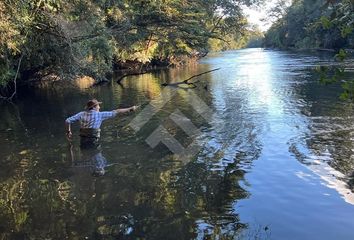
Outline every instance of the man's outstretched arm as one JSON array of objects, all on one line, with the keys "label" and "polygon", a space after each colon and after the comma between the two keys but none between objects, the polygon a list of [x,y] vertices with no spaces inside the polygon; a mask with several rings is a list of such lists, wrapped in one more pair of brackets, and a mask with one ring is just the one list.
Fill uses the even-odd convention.
[{"label": "man's outstretched arm", "polygon": [[136,111],[136,109],[139,107],[135,106],[131,106],[133,107],[126,108],[122,108],[114,110],[115,111],[118,113],[125,113],[129,112]]}]

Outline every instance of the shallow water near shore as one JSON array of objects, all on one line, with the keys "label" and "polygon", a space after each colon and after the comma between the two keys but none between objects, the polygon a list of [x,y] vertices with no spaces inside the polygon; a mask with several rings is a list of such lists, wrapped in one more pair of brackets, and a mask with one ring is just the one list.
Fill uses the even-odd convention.
[{"label": "shallow water near shore", "polygon": [[[83,82],[78,89],[52,86],[21,90],[19,99],[13,104],[0,103],[0,165],[0,235],[3,239],[354,239],[354,179],[354,124],[353,106],[338,99],[342,89],[337,85],[326,86],[319,84],[315,68],[319,65],[334,65],[332,58],[328,53],[302,53],[257,49],[245,49],[212,54],[193,65],[124,78],[121,86],[113,81],[110,85],[88,88]],[[74,126],[74,140],[71,145],[65,140],[64,119],[83,109],[87,100],[94,97],[103,102],[101,111],[142,104],[138,112],[105,121],[101,133],[101,147],[100,151],[86,152],[79,148],[78,125]],[[149,140],[156,129],[165,129],[176,145],[187,149],[192,144],[198,145],[198,151],[180,158],[162,141],[153,148]],[[192,89],[162,87],[160,83],[181,81],[195,75],[217,68],[221,69],[195,78],[197,87]],[[133,129],[132,124],[151,105],[155,111],[139,129]],[[349,60],[347,78],[353,76],[353,64]],[[183,126],[195,126],[195,134],[184,131]],[[201,104],[212,114],[206,116],[200,109]],[[174,114],[182,116],[183,122],[177,121]],[[168,100],[160,98],[161,92],[168,96]]]}]

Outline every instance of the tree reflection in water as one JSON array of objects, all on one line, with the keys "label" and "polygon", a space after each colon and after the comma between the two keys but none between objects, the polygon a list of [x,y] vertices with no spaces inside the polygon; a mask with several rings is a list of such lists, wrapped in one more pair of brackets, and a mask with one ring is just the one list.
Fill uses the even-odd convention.
[{"label": "tree reflection in water", "polygon": [[[171,155],[164,158],[169,164],[158,167],[145,164],[138,165],[134,163],[109,163],[100,150],[96,151],[81,150],[81,157],[73,162],[71,170],[72,174],[69,180],[71,187],[68,200],[72,206],[71,217],[75,216],[79,222],[83,222],[85,227],[69,224],[74,234],[80,236],[86,235],[99,239],[113,238],[128,239],[142,238],[147,239],[194,239],[202,236],[213,239],[220,237],[233,238],[248,228],[246,224],[241,223],[238,215],[234,211],[232,205],[239,199],[247,198],[248,194],[238,183],[244,179],[245,171],[239,168],[239,163],[244,161],[242,158],[245,154],[235,156],[235,162],[227,164],[222,171],[211,171],[212,164],[207,162],[191,161],[185,165],[181,162],[172,161]],[[104,176],[99,177],[91,176],[95,169],[102,169],[109,170]],[[258,157],[257,152],[254,158]]]},{"label": "tree reflection in water", "polygon": [[[34,94],[26,104],[37,104],[38,110],[30,110],[22,105],[23,122],[29,130],[27,139],[21,135],[22,131],[18,124],[14,124],[14,134],[2,135],[17,143],[10,145],[7,141],[4,145],[10,148],[0,151],[2,167],[8,169],[1,175],[0,214],[0,238],[41,239],[82,239],[86,237],[90,239],[202,239],[233,238],[246,230],[249,226],[242,223],[237,212],[233,207],[239,199],[247,198],[249,193],[240,186],[245,174],[252,161],[258,158],[261,147],[256,132],[255,137],[249,137],[255,128],[251,120],[244,121],[244,114],[230,112],[232,119],[224,128],[215,132],[193,110],[188,101],[188,93],[183,91],[177,100],[165,105],[166,110],[175,110],[177,101],[181,110],[199,127],[204,127],[207,141],[214,141],[222,142],[226,139],[232,142],[228,145],[208,146],[196,157],[183,162],[176,161],[163,145],[154,150],[147,146],[142,131],[137,138],[129,134],[124,140],[115,138],[115,124],[104,126],[103,132],[110,136],[103,139],[104,147],[102,151],[80,150],[76,146],[68,152],[62,130],[62,119],[69,113],[83,107],[80,102],[87,97],[78,95],[54,97],[45,91]],[[139,96],[128,91],[114,95],[108,87],[102,94],[105,101],[114,103],[117,96],[126,99]],[[160,83],[150,79],[145,79],[151,89],[157,89],[148,93],[155,96],[160,90]],[[170,129],[181,142],[186,140],[182,130]],[[200,95],[209,106],[212,100],[209,93],[203,90]],[[43,108],[49,111],[39,126],[38,117]],[[126,84],[139,84],[145,86],[144,81],[131,81]],[[146,131],[149,135],[154,126],[148,124]],[[158,118],[167,118],[162,112],[155,120],[159,124]],[[214,147],[219,150],[214,153]]]}]

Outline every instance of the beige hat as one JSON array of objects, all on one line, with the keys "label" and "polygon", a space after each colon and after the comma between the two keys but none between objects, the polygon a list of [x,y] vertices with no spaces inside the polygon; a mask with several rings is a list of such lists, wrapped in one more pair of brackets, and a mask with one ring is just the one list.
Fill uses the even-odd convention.
[{"label": "beige hat", "polygon": [[100,102],[96,99],[92,99],[88,101],[86,105],[86,109],[89,110],[93,108],[102,103],[103,102]]}]

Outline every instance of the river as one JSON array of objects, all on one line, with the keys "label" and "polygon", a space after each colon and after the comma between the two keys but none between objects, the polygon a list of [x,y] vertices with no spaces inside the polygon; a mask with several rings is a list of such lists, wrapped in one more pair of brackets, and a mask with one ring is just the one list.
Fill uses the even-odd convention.
[{"label": "river", "polygon": [[[7,239],[322,239],[354,239],[354,137],[353,106],[339,99],[341,88],[337,85],[320,85],[315,68],[319,65],[334,65],[333,58],[326,53],[300,53],[259,49],[246,49],[212,54],[201,60],[198,64],[125,78],[120,85],[113,83],[88,89],[87,78],[70,87],[55,83],[40,87],[20,90],[19,97],[13,104],[0,102],[0,130],[0,239]],[[79,149],[78,125],[73,125],[74,139],[72,144],[67,143],[64,132],[64,119],[82,110],[89,98],[96,98],[103,102],[101,109],[107,110],[141,104],[139,111],[108,120],[102,126],[100,151],[88,152]],[[217,68],[221,69],[193,78],[196,88],[162,87],[160,83],[181,81],[197,74]],[[349,78],[354,72],[352,65],[345,76]]]}]

